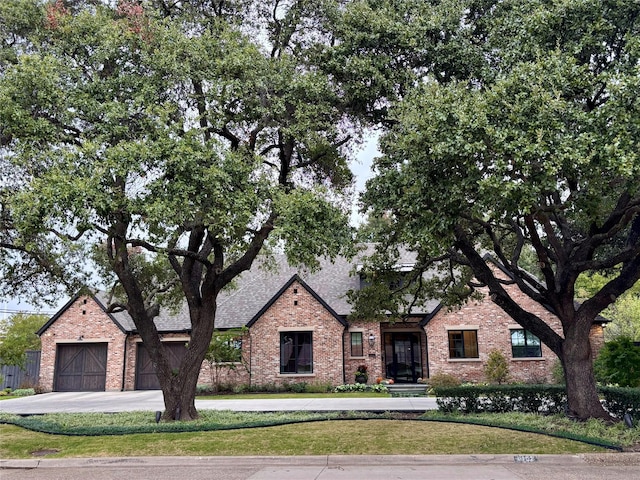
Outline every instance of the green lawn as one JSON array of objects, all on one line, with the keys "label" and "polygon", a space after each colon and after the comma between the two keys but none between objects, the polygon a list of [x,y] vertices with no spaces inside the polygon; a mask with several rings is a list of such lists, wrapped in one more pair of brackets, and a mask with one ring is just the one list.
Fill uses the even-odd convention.
[{"label": "green lawn", "polygon": [[[341,413],[281,412],[267,413],[201,411],[201,418],[195,422],[177,422],[156,424],[153,412],[131,412],[115,414],[51,414],[24,418],[0,413],[0,422],[13,424],[0,424],[0,458],[30,458],[43,452],[52,457],[198,455],[312,455],[483,454],[571,454],[606,451],[601,447],[582,442],[536,433],[516,431],[512,428],[536,429],[554,434],[563,433],[577,438],[608,442],[617,445],[632,445],[640,443],[640,428],[628,429],[620,425],[609,426],[599,422],[574,423],[563,418],[520,414],[495,414],[488,416],[443,416],[437,412],[429,412],[423,417],[407,420],[402,413],[390,413],[379,415],[356,412]],[[504,425],[507,429],[445,421],[441,420],[481,422]]]},{"label": "green lawn", "polygon": [[492,454],[515,453],[528,454],[565,453],[570,454],[603,451],[599,448],[578,442],[535,434],[517,432],[487,427],[418,421],[368,420],[340,420],[223,431],[137,434],[110,436],[74,436],[54,435],[29,431],[17,426],[0,425],[0,458],[32,458],[37,452],[54,451],[49,457],[83,457],[193,455],[198,456],[253,455],[325,455],[466,454]]}]

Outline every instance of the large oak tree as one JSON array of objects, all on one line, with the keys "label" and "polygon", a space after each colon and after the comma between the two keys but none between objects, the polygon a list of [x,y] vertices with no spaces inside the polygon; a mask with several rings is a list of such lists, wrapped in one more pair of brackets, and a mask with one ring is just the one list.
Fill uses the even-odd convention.
[{"label": "large oak tree", "polygon": [[[0,60],[0,130],[3,175],[2,187],[3,231],[12,237],[6,246],[34,260],[35,245],[51,245],[47,250],[64,256],[69,245],[96,283],[114,282],[111,310],[126,310],[133,320],[156,368],[165,400],[164,419],[192,419],[198,417],[194,402],[197,377],[213,333],[218,293],[252,265],[258,254],[283,248],[291,262],[315,266],[318,255],[336,255],[351,236],[345,214],[352,180],[348,164],[351,140],[361,135],[360,125],[348,115],[343,89],[321,70],[319,53],[332,42],[324,26],[336,8],[335,2],[274,1],[65,1],[9,0],[1,3],[3,41]],[[186,354],[177,372],[172,371],[154,321],[161,307],[187,301],[192,331]],[[4,265],[18,265],[20,256],[13,256]]]},{"label": "large oak tree", "polygon": [[[423,298],[443,295],[453,303],[480,285],[488,286],[492,300],[526,329],[538,336],[561,360],[567,381],[568,415],[577,418],[610,418],[599,403],[594,379],[589,334],[597,316],[640,279],[640,99],[640,5],[634,1],[588,1],[503,0],[466,3],[459,11],[460,38],[473,40],[458,52],[462,62],[467,51],[475,63],[462,75],[444,77],[427,68],[390,111],[389,130],[381,140],[382,156],[375,161],[376,177],[369,182],[362,203],[370,215],[388,220],[377,224],[385,263],[392,267],[394,247],[401,245],[418,253],[414,283],[404,283],[403,293],[411,292]],[[562,324],[562,332],[556,332],[540,318],[522,307],[506,292],[504,279],[496,275],[483,258],[489,252],[500,261],[522,293],[555,312]],[[576,303],[575,283],[580,273],[614,270],[606,284],[581,304]],[[422,272],[441,266],[438,287],[421,280]],[[525,269],[524,257],[534,252],[538,276]],[[377,304],[387,309],[408,306],[385,297]],[[376,295],[360,295],[360,306],[375,304]],[[437,2],[451,5],[466,2]]]}]

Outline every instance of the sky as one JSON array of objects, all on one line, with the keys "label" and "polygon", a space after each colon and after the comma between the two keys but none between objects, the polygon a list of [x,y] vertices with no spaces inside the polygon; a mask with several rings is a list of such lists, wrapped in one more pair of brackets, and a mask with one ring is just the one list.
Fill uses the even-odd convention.
[{"label": "sky", "polygon": [[[372,174],[371,169],[372,161],[379,153],[377,147],[378,136],[372,135],[363,144],[357,155],[356,161],[352,163],[352,168],[356,181],[356,194],[363,192],[366,180],[370,178]],[[12,314],[20,312],[33,313],[41,313],[49,315],[55,314],[58,309],[68,302],[69,298],[64,297],[59,299],[57,306],[51,307],[35,307],[27,303],[21,302],[19,298],[15,298],[4,302],[0,300],[0,319],[4,319]],[[351,223],[357,225],[362,222],[362,218],[358,211],[357,202],[354,202],[351,215]]]}]

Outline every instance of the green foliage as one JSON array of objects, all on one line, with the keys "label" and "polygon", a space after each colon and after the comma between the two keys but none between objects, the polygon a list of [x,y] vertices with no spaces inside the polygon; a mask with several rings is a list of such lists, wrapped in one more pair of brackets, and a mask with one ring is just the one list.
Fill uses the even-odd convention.
[{"label": "green foliage", "polygon": [[640,341],[640,295],[627,293],[618,298],[615,303],[602,313],[604,317],[612,321],[605,326],[605,340],[612,340],[621,337],[628,337],[635,341]]},{"label": "green foliage", "polygon": [[327,382],[323,383],[324,382],[315,382],[307,384],[305,389],[306,393],[329,393],[334,391],[334,387],[331,383]]},{"label": "green foliage", "polygon": [[19,388],[21,389],[16,389],[11,392],[11,395],[14,396],[18,397],[29,396],[35,395],[36,391],[32,388]]},{"label": "green foliage", "polygon": [[[636,282],[633,287],[623,294],[616,298],[615,302],[600,314],[610,322],[606,324],[605,333],[605,339],[609,341],[621,337],[628,337],[636,341],[640,341],[640,282]],[[615,269],[604,273],[596,272],[589,275],[584,274],[579,277],[576,283],[576,294],[578,298],[585,300],[589,299],[594,295],[619,273],[619,269]]]},{"label": "green foliage", "polygon": [[594,369],[597,380],[606,384],[614,384],[624,387],[640,387],[640,347],[636,346],[630,338],[626,337],[621,337],[605,343],[594,363]]},{"label": "green foliage", "polygon": [[34,314],[14,314],[8,318],[0,321],[0,364],[7,365],[15,365],[24,366],[26,359],[26,350],[40,350],[40,339],[36,333],[47,321],[46,316]]},{"label": "green foliage", "polygon": [[372,384],[356,383],[354,384],[346,384],[337,386],[334,391],[337,393],[362,392],[388,393],[388,390],[385,385],[379,384]]},{"label": "green foliage", "polygon": [[243,339],[246,332],[246,328],[226,331],[215,331],[213,335],[207,351],[205,355],[205,361],[209,364],[211,373],[211,380],[214,387],[214,391],[218,391],[222,390],[221,379],[221,372],[225,370],[231,371],[236,369],[239,364],[248,369],[243,358]]},{"label": "green foliage", "polygon": [[205,359],[212,364],[232,364],[242,361],[242,339],[246,329],[244,329],[229,331],[220,331],[214,332]]},{"label": "green foliage", "polygon": [[494,383],[501,384],[507,381],[509,377],[509,366],[507,360],[500,350],[493,350],[489,352],[487,361],[484,367],[484,373],[488,381]]},{"label": "green foliage", "polygon": [[[357,368],[354,374],[357,383],[366,383],[368,379],[368,367],[366,364],[362,364],[357,367]],[[359,379],[363,380],[362,382],[358,381]]]},{"label": "green foliage", "polygon": [[559,359],[555,359],[552,368],[552,377],[555,384],[565,384],[564,371],[561,361]]},{"label": "green foliage", "polygon": [[11,423],[31,430],[54,434],[91,436],[112,435],[122,435],[144,433],[215,431],[233,429],[262,427],[310,421],[325,420],[340,417],[340,412],[315,413],[311,412],[276,412],[268,413],[230,412],[209,412],[202,412],[201,418],[196,422],[176,422],[156,424],[154,412],[137,412],[117,413],[112,415],[98,414],[54,414],[26,417],[0,416],[0,423]]},{"label": "green foliage", "polygon": [[456,387],[461,385],[461,381],[453,375],[445,373],[439,372],[429,377],[428,383],[431,388],[435,389],[447,387]]},{"label": "green foliage", "polygon": [[[414,290],[356,292],[354,304],[358,310],[383,312],[397,309],[388,294],[405,295],[404,307],[432,298],[443,298],[445,304],[462,303],[478,284],[488,285],[492,300],[555,352],[563,352],[562,362],[579,365],[572,353],[588,347],[588,331],[577,324],[594,321],[599,313],[640,279],[640,219],[636,210],[640,197],[640,161],[636,140],[640,134],[640,110],[637,105],[639,44],[640,5],[633,0],[623,0],[610,9],[607,0],[587,2],[506,1],[437,3],[458,19],[458,29],[443,29],[444,13],[433,23],[450,34],[445,43],[449,53],[456,52],[450,64],[426,63],[411,70],[420,79],[407,85],[401,100],[390,103],[389,126],[380,141],[382,155],[374,161],[375,178],[368,180],[362,208],[369,216],[389,219],[374,225],[376,235],[366,234],[379,244],[376,263],[380,270],[392,268],[398,259],[400,246],[414,253]],[[551,309],[558,315],[563,332],[557,332],[531,309],[525,309],[511,288],[505,288],[501,271],[489,267],[483,257],[490,252],[524,295]],[[618,271],[574,312],[565,307],[574,304],[575,281],[581,273],[612,271]],[[570,385],[569,401],[582,411],[573,413],[584,418],[600,408],[593,381],[578,386]],[[580,408],[576,389],[594,408]],[[433,45],[427,41],[411,53],[428,51]],[[408,31],[422,26],[419,20],[406,26]],[[522,268],[536,265],[535,277]]]},{"label": "green foliage", "polygon": [[583,422],[576,422],[562,415],[541,415],[532,413],[510,412],[497,415],[493,413],[480,413],[470,414],[450,413],[444,414],[438,411],[433,411],[425,413],[425,419],[432,419],[438,421],[445,421],[468,424],[490,426],[528,432],[533,432],[550,435],[603,446],[621,451],[623,446],[634,446],[640,438],[640,428],[630,429],[620,422],[613,424],[609,424],[601,420],[593,419]]},{"label": "green foliage", "polygon": [[513,411],[528,413],[544,413],[548,414],[563,413],[566,406],[566,390],[564,386],[550,385],[469,385],[456,387],[440,387],[435,390],[439,410],[445,412],[460,412],[465,413],[490,412],[501,413]]},{"label": "green foliage", "polygon": [[[563,414],[566,407],[566,388],[561,385],[517,385],[473,385],[454,387],[441,387],[435,390],[439,411],[446,413],[453,413],[457,412],[465,414],[485,412],[490,413],[506,413],[513,412],[541,414],[550,415]],[[608,412],[620,419],[627,413],[631,414],[633,418],[638,418],[640,414],[640,388],[600,387],[599,391],[603,397],[603,403]]]},{"label": "green foliage", "polygon": [[[1,216],[0,285],[26,284],[20,274],[33,261],[37,267],[67,266],[59,277],[113,287],[115,308],[127,308],[143,337],[154,329],[145,329],[162,306],[176,307],[188,297],[193,336],[188,346],[191,351],[174,376],[165,362],[155,358],[161,383],[174,381],[188,370],[198,369],[213,326],[217,294],[252,265],[257,256],[283,250],[292,264],[316,267],[318,255],[332,258],[351,247],[351,230],[347,220],[352,175],[348,165],[353,156],[351,145],[362,136],[362,126],[341,83],[325,69],[324,51],[333,47],[329,28],[339,6],[333,2],[284,3],[249,0],[225,2],[213,12],[207,2],[162,7],[156,2],[130,3],[81,1],[43,4],[35,0],[12,0],[2,7],[6,16],[0,26],[12,41],[0,43],[0,140],[2,177],[14,179],[0,187]],[[44,276],[42,284],[57,283],[57,279]],[[20,13],[20,7],[34,14],[32,19]],[[77,269],[73,259],[81,259],[83,266]],[[44,248],[47,258],[36,256]]]},{"label": "green foliage", "polygon": [[604,398],[604,403],[605,407],[608,411],[619,419],[622,419],[626,413],[629,413],[636,422],[640,419],[640,388],[608,387],[600,387],[599,390],[602,394]]}]

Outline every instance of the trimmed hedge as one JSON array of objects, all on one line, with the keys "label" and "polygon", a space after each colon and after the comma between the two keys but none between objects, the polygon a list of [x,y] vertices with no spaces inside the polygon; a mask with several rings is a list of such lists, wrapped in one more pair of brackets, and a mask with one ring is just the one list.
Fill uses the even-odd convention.
[{"label": "trimmed hedge", "polygon": [[603,405],[610,413],[618,418],[622,418],[628,412],[635,420],[640,420],[640,388],[618,387],[600,387],[599,390],[603,398]]},{"label": "trimmed hedge", "polygon": [[539,413],[552,414],[564,412],[566,405],[566,394],[564,386],[556,385],[467,385],[458,387],[445,387],[436,389],[437,403],[440,411],[447,413],[455,412],[470,413],[490,412],[495,413],[502,413],[516,411],[528,413]]},{"label": "trimmed hedge", "polygon": [[[565,385],[466,385],[457,387],[442,387],[435,389],[439,410],[445,413],[457,412],[466,413],[479,413],[483,412],[502,413],[514,411],[529,413],[553,414],[564,413],[567,403]],[[622,418],[626,412],[635,418],[640,418],[640,389],[636,388],[606,387],[600,387],[599,391],[603,398],[603,405],[614,416]]]}]

